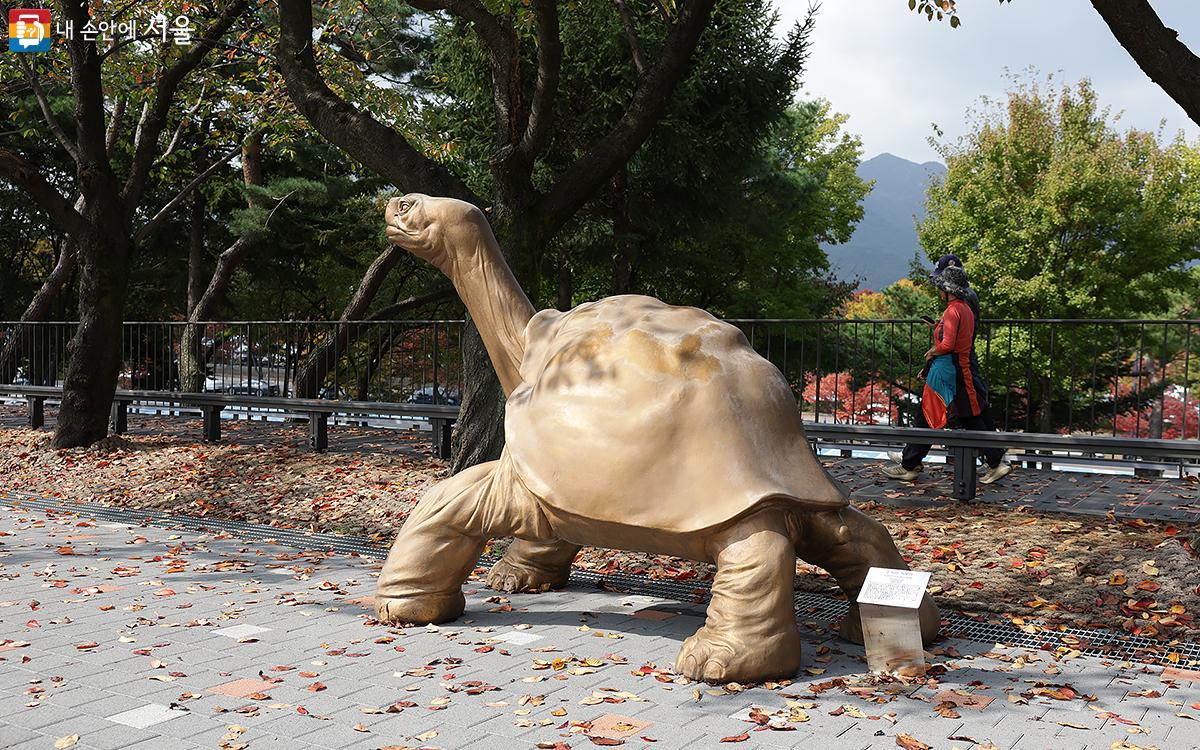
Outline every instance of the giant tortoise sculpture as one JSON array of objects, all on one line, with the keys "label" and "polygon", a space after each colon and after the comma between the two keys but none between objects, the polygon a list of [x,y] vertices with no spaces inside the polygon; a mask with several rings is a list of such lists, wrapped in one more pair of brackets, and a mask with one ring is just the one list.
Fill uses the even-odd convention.
[{"label": "giant tortoise sculpture", "polygon": [[[389,240],[435,265],[452,281],[477,326],[507,397],[504,449],[499,459],[471,467],[437,484],[422,497],[398,533],[377,583],[376,611],[382,622],[434,623],[454,620],[465,610],[462,588],[489,537],[516,537],[487,579],[490,586],[506,591],[562,585],[581,545],[663,554],[716,563],[706,623],[683,644],[674,669],[694,680],[749,682],[795,674],[801,663],[801,641],[795,619],[793,593],[796,556],[828,570],[853,602],[870,566],[907,569],[885,527],[850,505],[847,495],[826,473],[808,446],[794,397],[781,373],[753,350],[740,330],[696,308],[672,306],[646,296],[621,295],[561,311],[535,312],[506,263],[484,214],[470,203],[412,193],[389,201],[386,213]],[[927,595],[919,612],[925,642],[936,636],[940,616]],[[862,632],[855,604],[841,626],[842,637],[862,643]]]}]

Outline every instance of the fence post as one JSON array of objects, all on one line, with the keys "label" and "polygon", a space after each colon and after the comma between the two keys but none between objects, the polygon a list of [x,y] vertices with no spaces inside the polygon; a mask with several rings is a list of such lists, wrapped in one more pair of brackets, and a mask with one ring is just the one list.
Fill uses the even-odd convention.
[{"label": "fence post", "polygon": [[35,430],[44,426],[44,404],[45,398],[41,396],[29,396],[27,399],[29,426]]},{"label": "fence post", "polygon": [[202,405],[201,408],[203,416],[203,441],[215,443],[220,441],[221,437],[221,428],[220,424],[221,414],[221,407],[218,405]]},{"label": "fence post", "polygon": [[310,448],[317,452],[323,452],[327,449],[328,443],[328,414],[323,412],[309,412],[310,436]]},{"label": "fence post", "polygon": [[434,454],[441,459],[447,459],[451,458],[451,449],[452,425],[454,420],[443,418],[433,418],[431,420]]},{"label": "fence post", "polygon": [[949,452],[954,462],[954,482],[953,497],[958,500],[967,501],[973,500],[976,496],[976,487],[977,479],[975,454],[974,449],[968,446],[953,446],[949,448]]},{"label": "fence post", "polygon": [[127,430],[127,425],[128,401],[119,398],[113,401],[111,409],[111,418],[112,432],[115,434],[124,434]]}]

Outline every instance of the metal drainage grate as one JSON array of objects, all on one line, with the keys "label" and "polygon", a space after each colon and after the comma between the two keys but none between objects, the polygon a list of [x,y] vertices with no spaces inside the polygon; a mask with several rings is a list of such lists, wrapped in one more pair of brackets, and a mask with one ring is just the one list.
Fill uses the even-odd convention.
[{"label": "metal drainage grate", "polygon": [[[1200,665],[1200,643],[1160,640],[1102,629],[1059,627],[1042,629],[1034,622],[1027,631],[1007,622],[990,621],[957,613],[943,616],[943,636],[1036,650],[1076,649],[1086,656],[1134,661],[1163,665]],[[23,493],[11,493],[5,499],[14,506],[42,512],[84,514],[99,520],[132,525],[149,525],[200,532],[228,534],[249,540],[379,559],[385,559],[388,550],[360,538],[219,519],[174,515],[151,509],[137,509],[95,505],[80,505]],[[709,582],[665,580],[626,574],[604,574],[574,569],[569,580],[575,585],[664,598],[695,605],[706,603],[711,587]],[[801,619],[822,622],[835,622],[846,616],[848,604],[845,600],[823,594],[797,591],[794,599],[796,612]],[[480,565],[487,566],[499,559],[490,554],[480,557]]]}]

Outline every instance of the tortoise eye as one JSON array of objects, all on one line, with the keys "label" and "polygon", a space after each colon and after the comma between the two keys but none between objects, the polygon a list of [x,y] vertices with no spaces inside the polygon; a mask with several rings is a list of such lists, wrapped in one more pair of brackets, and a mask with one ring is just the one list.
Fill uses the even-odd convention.
[{"label": "tortoise eye", "polygon": [[410,202],[402,200],[399,205],[400,212],[406,212],[410,209],[412,204]]}]

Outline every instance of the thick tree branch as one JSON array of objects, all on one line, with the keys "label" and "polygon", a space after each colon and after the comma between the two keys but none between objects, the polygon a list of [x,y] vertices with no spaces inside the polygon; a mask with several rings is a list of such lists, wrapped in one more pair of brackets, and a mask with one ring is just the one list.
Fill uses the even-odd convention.
[{"label": "thick tree branch", "polygon": [[639,75],[644,75],[646,68],[646,63],[640,40],[631,14],[624,0],[613,0],[618,10],[630,49],[635,68]]},{"label": "thick tree branch", "polygon": [[135,207],[140,200],[157,153],[159,136],[163,130],[175,101],[176,93],[183,80],[198,67],[220,39],[249,7],[248,0],[229,0],[222,12],[194,44],[158,78],[152,105],[144,122],[135,148],[129,176],[121,193],[127,207]]},{"label": "thick tree branch", "polygon": [[106,132],[106,152],[109,158],[114,154],[127,105],[127,99],[123,96],[116,101],[113,109]]},{"label": "thick tree branch", "polygon": [[676,86],[688,70],[689,62],[711,13],[714,0],[688,0],[681,8],[656,62],[639,84],[624,115],[608,133],[596,142],[571,166],[564,172],[542,202],[540,211],[550,235],[563,225],[643,144],[665,112]]},{"label": "thick tree branch", "polygon": [[234,149],[219,159],[198,175],[172,198],[150,219],[134,234],[134,245],[141,243],[159,229],[160,227],[175,209],[190,193],[207,180],[219,169],[230,161],[233,157],[239,153],[239,149]]},{"label": "thick tree branch", "polygon": [[400,189],[453,197],[483,206],[481,199],[441,165],[422,154],[396,131],[357,109],[331,90],[317,69],[312,42],[312,0],[280,0],[280,35],[278,57],[279,65],[291,98],[298,108],[323,137]]},{"label": "thick tree branch", "polygon": [[67,134],[54,114],[47,96],[41,84],[37,74],[22,55],[18,55],[17,59],[34,93],[46,123],[55,137],[75,162],[79,162],[79,154],[75,143]]},{"label": "thick tree branch", "polygon": [[544,146],[552,122],[553,108],[559,82],[562,52],[557,5],[557,0],[534,0],[533,7],[535,16],[537,47],[537,76],[530,106],[528,121],[519,148],[530,164]]},{"label": "thick tree branch", "polygon": [[1092,5],[1108,25],[1114,36],[1148,77],[1161,87],[1171,98],[1179,104],[1193,121],[1200,125],[1200,58],[1178,39],[1178,32],[1165,26],[1147,0],[1092,0]]},{"label": "thick tree branch", "polygon": [[445,11],[469,23],[489,53],[489,65],[493,81],[493,96],[496,130],[496,152],[492,157],[492,162],[502,162],[517,154],[520,140],[525,129],[521,64],[515,32],[511,17],[492,14],[479,0],[409,0],[409,4],[418,9],[428,11]]},{"label": "thick tree branch", "polygon": [[371,313],[365,320],[372,321],[377,321],[393,319],[395,315],[436,302],[457,297],[453,286],[445,285],[426,294],[407,298],[387,305]]},{"label": "thick tree branch", "polygon": [[[111,191],[115,180],[106,150],[106,130],[101,62],[95,41],[84,40],[81,34],[66,42],[71,61],[72,73],[71,77],[75,113],[78,189],[86,197]],[[62,4],[65,15],[77,30],[83,27],[91,20],[87,0],[63,0]]]},{"label": "thick tree branch", "polygon": [[26,192],[38,205],[50,215],[58,227],[70,235],[79,236],[83,220],[78,211],[48,182],[41,176],[40,171],[15,154],[4,149],[0,149],[0,178],[4,179]]}]

